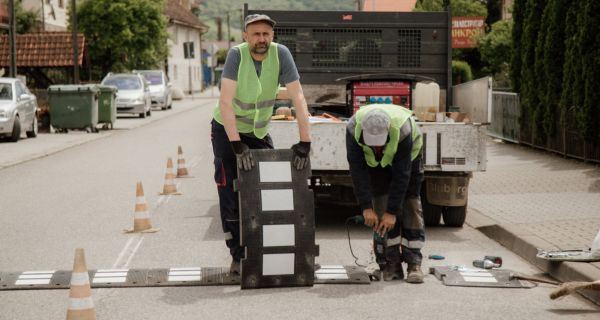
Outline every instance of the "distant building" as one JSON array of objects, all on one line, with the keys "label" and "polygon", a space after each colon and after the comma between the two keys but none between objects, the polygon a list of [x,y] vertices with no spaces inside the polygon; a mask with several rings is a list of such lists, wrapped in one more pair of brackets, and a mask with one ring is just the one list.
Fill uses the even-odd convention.
[{"label": "distant building", "polygon": [[512,14],[513,0],[502,0],[502,20],[512,20]]},{"label": "distant building", "polygon": [[362,11],[376,11],[380,12],[382,11],[395,12],[411,12],[415,7],[417,0],[363,0]]},{"label": "distant building", "polygon": [[24,9],[38,13],[38,31],[67,31],[67,9],[69,0],[23,0],[22,5]]},{"label": "distant building", "polygon": [[[208,28],[191,11],[192,6],[196,2],[188,0],[168,0],[165,13],[168,18],[168,29],[169,37],[168,41],[169,49],[169,55],[165,65],[168,77],[173,86],[182,90],[186,93],[193,92],[199,92],[202,88],[202,71],[200,45],[201,34]],[[185,59],[184,43],[191,41],[194,55],[193,59]]]}]

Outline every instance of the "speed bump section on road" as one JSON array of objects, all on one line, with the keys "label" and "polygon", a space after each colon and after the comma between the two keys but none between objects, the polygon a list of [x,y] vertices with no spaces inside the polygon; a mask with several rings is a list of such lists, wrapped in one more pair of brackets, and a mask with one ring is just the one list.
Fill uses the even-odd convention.
[{"label": "speed bump section on road", "polygon": [[[108,269],[88,270],[91,288],[115,288],[148,287],[202,286],[240,285],[240,277],[229,273],[229,267],[179,267],[175,268],[141,269]],[[17,290],[32,290],[69,289],[72,271],[66,270],[46,270],[44,271],[5,272],[0,272],[0,291]],[[315,273],[315,284],[370,284],[369,275],[361,268],[353,266],[321,266]]]}]

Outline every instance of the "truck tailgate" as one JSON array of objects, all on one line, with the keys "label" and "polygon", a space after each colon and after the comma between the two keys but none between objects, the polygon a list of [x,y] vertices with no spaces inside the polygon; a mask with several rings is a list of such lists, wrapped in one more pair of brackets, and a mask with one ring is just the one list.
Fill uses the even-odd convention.
[{"label": "truck tailgate", "polygon": [[[480,171],[485,171],[486,165],[486,147],[484,130],[480,125],[460,123],[432,122],[418,122],[419,126],[423,134],[424,142],[425,171],[461,171],[465,172]],[[311,170],[348,170],[345,145],[346,129],[347,122],[311,122]],[[271,121],[269,131],[274,143],[275,148],[289,148],[299,141],[297,121]]]}]

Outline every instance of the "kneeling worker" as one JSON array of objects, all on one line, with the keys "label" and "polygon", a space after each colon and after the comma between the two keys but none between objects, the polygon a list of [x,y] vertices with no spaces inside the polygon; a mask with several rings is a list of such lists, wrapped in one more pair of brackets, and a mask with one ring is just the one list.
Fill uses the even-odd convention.
[{"label": "kneeling worker", "polygon": [[347,158],[349,163],[355,194],[363,213],[366,224],[381,235],[387,234],[384,256],[376,257],[385,280],[403,279],[404,275],[401,262],[407,263],[407,283],[423,283],[423,275],[421,268],[422,255],[421,250],[425,242],[424,227],[420,197],[420,190],[423,179],[423,166],[421,153],[422,141],[421,134],[413,118],[410,110],[400,106],[388,104],[374,104],[361,107],[349,121],[346,137]]}]

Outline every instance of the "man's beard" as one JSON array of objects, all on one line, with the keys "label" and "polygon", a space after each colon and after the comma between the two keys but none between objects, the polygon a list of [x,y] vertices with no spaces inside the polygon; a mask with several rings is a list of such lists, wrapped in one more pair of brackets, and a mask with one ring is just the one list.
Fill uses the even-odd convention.
[{"label": "man's beard", "polygon": [[264,47],[254,46],[254,48],[252,48],[252,52],[258,54],[265,54],[268,50],[269,45],[267,44],[265,44]]}]

